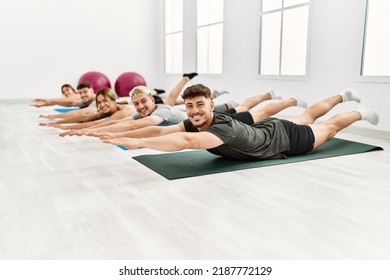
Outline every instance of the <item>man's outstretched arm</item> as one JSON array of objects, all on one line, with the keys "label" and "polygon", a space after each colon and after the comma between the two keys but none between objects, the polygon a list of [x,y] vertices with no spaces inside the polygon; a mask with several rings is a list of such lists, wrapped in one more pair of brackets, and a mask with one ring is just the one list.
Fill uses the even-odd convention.
[{"label": "man's outstretched arm", "polygon": [[148,138],[120,138],[110,139],[104,140],[104,142],[116,145],[121,145],[129,149],[146,148],[158,150],[163,151],[178,151],[186,149],[209,149],[214,148],[223,144],[222,140],[213,134],[208,132],[191,133],[185,132],[177,132],[161,136]]}]

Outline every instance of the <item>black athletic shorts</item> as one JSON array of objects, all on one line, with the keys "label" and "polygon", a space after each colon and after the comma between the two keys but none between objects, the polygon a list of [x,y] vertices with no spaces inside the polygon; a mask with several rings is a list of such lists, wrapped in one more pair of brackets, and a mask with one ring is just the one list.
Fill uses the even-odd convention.
[{"label": "black athletic shorts", "polygon": [[237,113],[235,108],[229,108],[231,109],[227,109],[223,112],[225,113],[230,114],[233,115],[231,114],[236,114]]},{"label": "black athletic shorts", "polygon": [[227,115],[229,115],[233,118],[242,122],[246,124],[250,125],[254,124],[254,121],[252,116],[247,110],[246,112],[242,112],[230,114]]},{"label": "black athletic shorts", "polygon": [[164,104],[163,99],[160,97],[156,95],[154,97],[153,95],[155,102],[155,104]]},{"label": "black athletic shorts", "polygon": [[308,152],[312,151],[315,141],[314,133],[310,127],[306,125],[298,125],[292,122],[285,120],[280,120],[282,123],[288,135],[289,140],[290,144],[290,151],[283,154],[288,156],[304,154]]}]

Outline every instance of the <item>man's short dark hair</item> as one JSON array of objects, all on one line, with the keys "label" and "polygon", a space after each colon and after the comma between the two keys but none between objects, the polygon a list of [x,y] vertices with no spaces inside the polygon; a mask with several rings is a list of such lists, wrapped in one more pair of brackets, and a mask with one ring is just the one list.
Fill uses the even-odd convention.
[{"label": "man's short dark hair", "polygon": [[62,92],[64,87],[68,87],[71,88],[72,91],[75,92],[77,91],[73,88],[73,86],[69,84],[63,84],[61,87],[61,92]]},{"label": "man's short dark hair", "polygon": [[77,90],[79,90],[85,88],[92,88],[92,84],[87,82],[84,82],[77,85]]},{"label": "man's short dark hair", "polygon": [[202,96],[208,99],[211,99],[211,93],[210,89],[202,84],[195,84],[197,85],[193,85],[187,88],[186,89],[182,95],[182,97],[185,101],[185,99],[189,99],[197,97]]}]

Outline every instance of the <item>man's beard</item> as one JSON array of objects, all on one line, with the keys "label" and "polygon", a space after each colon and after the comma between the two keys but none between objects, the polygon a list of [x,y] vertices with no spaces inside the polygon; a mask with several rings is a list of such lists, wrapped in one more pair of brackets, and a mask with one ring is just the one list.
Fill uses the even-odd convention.
[{"label": "man's beard", "polygon": [[200,122],[196,123],[191,122],[193,126],[198,128],[204,126],[206,123],[206,121],[202,121],[204,122],[198,123]]}]

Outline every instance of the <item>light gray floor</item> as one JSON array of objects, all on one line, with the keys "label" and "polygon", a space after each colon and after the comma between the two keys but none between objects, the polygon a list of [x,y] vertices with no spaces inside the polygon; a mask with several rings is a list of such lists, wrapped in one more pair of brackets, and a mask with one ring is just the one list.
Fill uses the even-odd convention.
[{"label": "light gray floor", "polygon": [[132,159],[134,155],[157,152],[149,150],[124,151],[114,146],[103,144],[96,139],[85,137],[60,138],[56,129],[38,126],[38,115],[43,112],[53,112],[52,108],[39,109],[31,107],[26,103],[2,103],[0,109],[0,259],[390,259],[390,141],[340,133],[338,137],[382,146],[384,151],[333,158],[169,181]]}]

